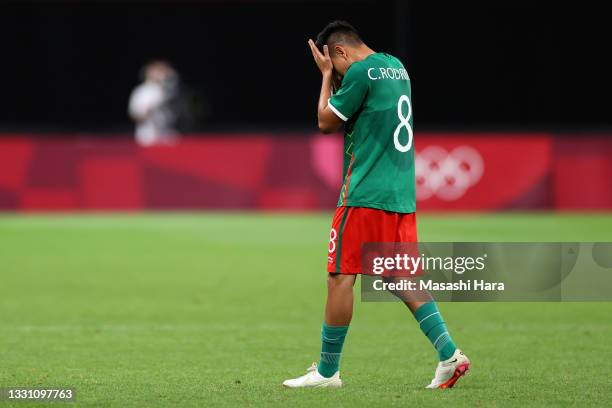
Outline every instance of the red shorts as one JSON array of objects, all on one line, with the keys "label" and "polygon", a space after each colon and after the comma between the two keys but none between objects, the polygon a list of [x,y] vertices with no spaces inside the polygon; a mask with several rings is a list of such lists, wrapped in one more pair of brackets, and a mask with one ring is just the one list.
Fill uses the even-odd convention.
[{"label": "red shorts", "polygon": [[360,207],[338,207],[335,212],[330,233],[328,252],[328,273],[355,274],[361,274],[361,245],[366,243],[401,242],[405,243],[417,242],[416,213],[397,213],[377,209]]}]

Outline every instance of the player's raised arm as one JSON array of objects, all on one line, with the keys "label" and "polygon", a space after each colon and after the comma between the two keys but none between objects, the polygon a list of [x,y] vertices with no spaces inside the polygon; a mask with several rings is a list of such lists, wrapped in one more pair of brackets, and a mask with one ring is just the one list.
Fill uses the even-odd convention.
[{"label": "player's raised arm", "polygon": [[317,47],[312,39],[308,41],[315,61],[322,74],[322,82],[319,100],[317,109],[318,121],[318,127],[322,133],[332,133],[338,130],[343,122],[328,106],[328,101],[331,95],[331,91],[333,83],[333,67],[329,52],[328,46],[324,45],[322,54]]}]

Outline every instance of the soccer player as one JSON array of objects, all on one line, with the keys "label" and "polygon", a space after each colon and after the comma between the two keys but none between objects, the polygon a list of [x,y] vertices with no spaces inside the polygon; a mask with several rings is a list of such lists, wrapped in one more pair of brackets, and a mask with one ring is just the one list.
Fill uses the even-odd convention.
[{"label": "soccer player", "polygon": [[[324,133],[336,132],[345,123],[343,183],[331,230],[328,253],[328,290],[322,334],[322,347],[319,365],[314,363],[303,376],[282,382],[284,386],[292,388],[315,387],[342,387],[339,368],[343,344],[351,321],[353,308],[353,288],[357,274],[361,273],[361,244],[368,242],[416,242],[415,191],[414,159],[410,79],[401,62],[391,55],[373,51],[361,39],[354,27],[344,21],[334,21],[326,26],[317,38],[316,44],[310,39],[309,44],[315,61],[322,74],[322,83],[318,105],[318,127]],[[438,353],[439,361],[433,380],[426,388],[450,388],[470,368],[470,361],[455,345],[435,302],[427,294],[427,299],[403,300],[413,314],[421,329]],[[332,87],[336,88],[338,75],[342,79],[336,93],[332,95]]]}]

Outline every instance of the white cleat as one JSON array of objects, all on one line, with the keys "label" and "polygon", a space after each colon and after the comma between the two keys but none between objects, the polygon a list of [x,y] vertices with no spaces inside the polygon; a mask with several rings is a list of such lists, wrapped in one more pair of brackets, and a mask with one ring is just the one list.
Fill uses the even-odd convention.
[{"label": "white cleat", "polygon": [[440,389],[451,388],[456,384],[457,380],[466,374],[470,368],[470,361],[467,357],[461,350],[457,349],[451,358],[448,359],[439,363],[431,383],[425,388],[432,389]]},{"label": "white cleat", "polygon": [[290,388],[323,388],[327,387],[334,388],[340,388],[342,385],[342,381],[338,370],[331,378],[327,378],[318,373],[316,363],[313,363],[311,367],[307,369],[307,373],[300,377],[293,379],[288,379],[283,382],[283,386]]}]

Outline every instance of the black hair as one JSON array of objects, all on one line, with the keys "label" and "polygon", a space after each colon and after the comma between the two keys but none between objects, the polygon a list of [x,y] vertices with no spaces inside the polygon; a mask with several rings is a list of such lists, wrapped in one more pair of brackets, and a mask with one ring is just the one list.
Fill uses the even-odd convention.
[{"label": "black hair", "polygon": [[331,48],[335,44],[359,45],[363,43],[356,29],[349,23],[345,21],[337,20],[330,23],[317,35],[316,45],[321,51],[324,45],[327,45]]}]

